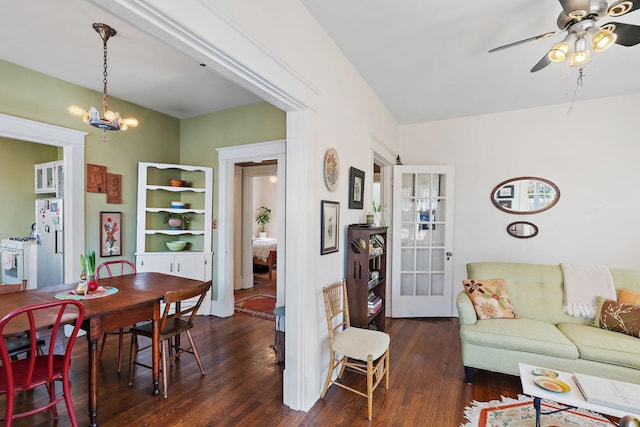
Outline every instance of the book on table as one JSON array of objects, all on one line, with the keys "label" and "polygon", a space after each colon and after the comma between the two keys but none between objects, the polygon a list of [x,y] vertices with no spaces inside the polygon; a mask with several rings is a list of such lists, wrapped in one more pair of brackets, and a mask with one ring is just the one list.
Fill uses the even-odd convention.
[{"label": "book on table", "polygon": [[573,376],[578,387],[587,402],[608,407],[630,412],[634,414],[640,413],[640,385],[578,373],[574,373]]}]

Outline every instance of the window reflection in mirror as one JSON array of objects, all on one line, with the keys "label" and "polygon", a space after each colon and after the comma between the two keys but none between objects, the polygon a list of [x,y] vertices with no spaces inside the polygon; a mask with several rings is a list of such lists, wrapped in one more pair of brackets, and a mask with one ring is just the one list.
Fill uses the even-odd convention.
[{"label": "window reflection in mirror", "polygon": [[532,177],[518,177],[503,182],[497,185],[493,190],[491,194],[491,199],[494,205],[499,209],[506,212],[516,214],[531,214],[541,212],[549,209],[557,203],[560,196],[560,192],[557,186],[552,182],[542,178]]},{"label": "window reflection in mirror", "polygon": [[538,227],[534,224],[527,222],[520,221],[518,222],[513,222],[507,226],[507,233],[512,236],[518,238],[530,238],[536,236],[538,233]]}]

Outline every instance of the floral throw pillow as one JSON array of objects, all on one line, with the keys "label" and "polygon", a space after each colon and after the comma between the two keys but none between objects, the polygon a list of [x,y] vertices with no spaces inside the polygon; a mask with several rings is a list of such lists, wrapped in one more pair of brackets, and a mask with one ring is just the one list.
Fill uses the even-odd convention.
[{"label": "floral throw pillow", "polygon": [[598,308],[596,318],[597,326],[603,329],[627,334],[636,337],[640,337],[640,306],[622,303],[601,297],[598,297]]},{"label": "floral throw pillow", "polygon": [[493,279],[489,280],[463,280],[464,290],[471,300],[479,319],[512,318],[519,318],[512,307],[506,288],[506,285],[503,279]]}]

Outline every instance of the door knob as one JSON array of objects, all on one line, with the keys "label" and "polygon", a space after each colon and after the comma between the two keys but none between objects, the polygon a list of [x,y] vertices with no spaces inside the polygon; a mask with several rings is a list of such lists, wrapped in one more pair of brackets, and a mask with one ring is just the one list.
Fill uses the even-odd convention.
[{"label": "door knob", "polygon": [[445,255],[446,255],[447,262],[448,261],[449,261],[451,256],[453,255],[452,252],[448,251],[447,251]]}]

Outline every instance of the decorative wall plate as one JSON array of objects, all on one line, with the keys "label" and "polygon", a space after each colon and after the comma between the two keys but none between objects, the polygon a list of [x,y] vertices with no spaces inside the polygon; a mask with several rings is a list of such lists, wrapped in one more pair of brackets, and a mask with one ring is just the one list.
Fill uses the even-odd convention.
[{"label": "decorative wall plate", "polygon": [[339,177],[339,162],[338,155],[335,149],[331,148],[326,151],[324,162],[324,168],[325,182],[327,186],[330,191],[336,191]]}]

